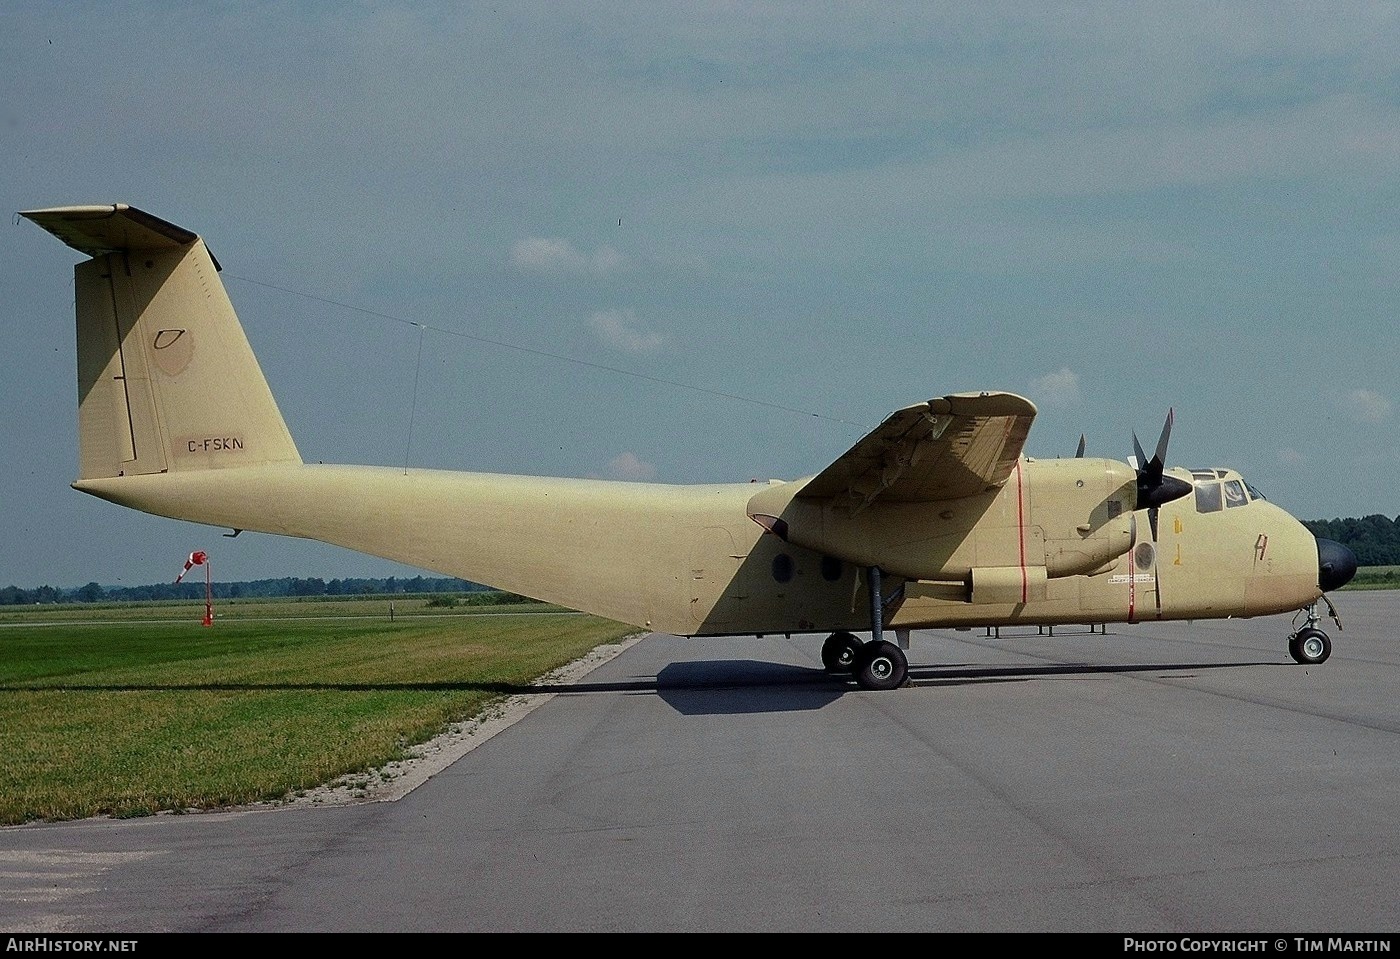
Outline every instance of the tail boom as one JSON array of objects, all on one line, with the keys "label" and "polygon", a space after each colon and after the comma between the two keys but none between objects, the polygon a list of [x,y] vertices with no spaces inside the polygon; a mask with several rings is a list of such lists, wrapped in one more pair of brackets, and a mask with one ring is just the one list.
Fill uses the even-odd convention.
[{"label": "tail boom", "polygon": [[700,530],[728,521],[755,537],[762,531],[743,516],[743,504],[752,493],[751,484],[680,486],[369,466],[306,464],[261,466],[163,475],[140,475],[77,481],[74,488],[122,506],[157,515],[213,526],[311,539],[454,576],[635,625],[681,633],[695,628],[689,620],[691,583],[675,571],[689,562],[689,541],[678,543],[672,527],[655,521],[665,515],[685,529]]}]

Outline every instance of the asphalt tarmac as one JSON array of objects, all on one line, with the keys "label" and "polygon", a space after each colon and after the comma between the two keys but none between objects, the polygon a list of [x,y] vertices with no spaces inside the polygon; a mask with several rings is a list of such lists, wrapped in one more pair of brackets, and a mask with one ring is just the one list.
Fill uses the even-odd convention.
[{"label": "asphalt tarmac", "polygon": [[1335,647],[1328,663],[1300,667],[1285,652],[1291,618],[1109,626],[1106,633],[1072,629],[914,632],[910,687],[871,693],[822,673],[819,636],[688,640],[654,633],[593,660],[570,684],[521,700],[491,728],[444,747],[371,801],[324,801],[277,808],[0,828],[0,932],[55,934],[194,932],[1018,932],[1394,934],[1400,925],[1400,591],[1345,591],[1333,597],[1345,629],[1326,623]]}]

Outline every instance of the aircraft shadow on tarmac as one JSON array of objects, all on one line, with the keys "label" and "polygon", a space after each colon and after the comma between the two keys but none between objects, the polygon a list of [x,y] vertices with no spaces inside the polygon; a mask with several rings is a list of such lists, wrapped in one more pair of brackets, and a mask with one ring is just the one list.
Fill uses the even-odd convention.
[{"label": "aircraft shadow on tarmac", "polygon": [[[833,675],[819,668],[736,659],[675,663],[659,671],[654,682],[645,680],[603,683],[575,683],[554,691],[572,696],[597,692],[628,692],[654,694],[684,715],[712,715],[816,710],[845,695],[862,691],[849,676]],[[1219,663],[1083,664],[963,665],[910,666],[909,687],[968,685],[1015,682],[1122,673],[1171,673],[1185,679],[1198,672],[1250,666],[1292,665],[1273,662],[1251,661]]]},{"label": "aircraft shadow on tarmac", "polygon": [[[69,691],[273,691],[282,690],[366,692],[395,690],[446,691],[473,689],[508,696],[620,693],[656,695],[682,715],[719,715],[817,710],[845,695],[862,691],[849,676],[831,674],[820,668],[741,659],[673,663],[660,670],[653,679],[647,677],[607,682],[575,682],[564,685],[491,683],[223,683],[188,685],[139,684],[66,686]],[[1020,682],[1076,676],[1150,672],[1182,674],[1242,667],[1293,665],[1279,662],[1245,661],[1240,662],[1119,664],[910,665],[908,687],[925,687]],[[25,686],[7,686],[6,691],[25,691]]]}]

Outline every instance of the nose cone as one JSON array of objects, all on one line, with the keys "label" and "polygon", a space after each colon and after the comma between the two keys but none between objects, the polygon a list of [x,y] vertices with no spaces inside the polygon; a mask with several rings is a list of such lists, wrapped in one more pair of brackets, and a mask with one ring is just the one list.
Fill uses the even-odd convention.
[{"label": "nose cone", "polygon": [[1324,593],[1341,587],[1352,579],[1357,569],[1357,560],[1355,554],[1347,547],[1330,539],[1317,538],[1319,562],[1319,587]]}]

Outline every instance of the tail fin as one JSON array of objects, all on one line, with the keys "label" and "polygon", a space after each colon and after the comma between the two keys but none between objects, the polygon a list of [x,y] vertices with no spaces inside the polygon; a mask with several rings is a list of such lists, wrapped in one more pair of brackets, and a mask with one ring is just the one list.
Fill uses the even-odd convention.
[{"label": "tail fin", "polygon": [[91,259],[75,266],[79,403],[80,480],[276,463],[298,463],[302,461],[222,284],[218,265],[198,235],[127,205],[56,207],[20,213]]}]

